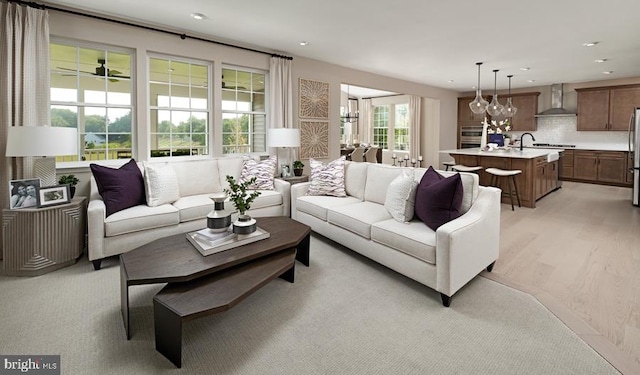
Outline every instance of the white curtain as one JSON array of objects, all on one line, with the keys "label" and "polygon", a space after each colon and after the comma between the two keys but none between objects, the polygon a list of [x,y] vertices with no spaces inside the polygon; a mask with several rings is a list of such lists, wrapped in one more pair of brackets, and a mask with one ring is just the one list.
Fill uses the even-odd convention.
[{"label": "white curtain", "polygon": [[409,134],[410,142],[409,149],[410,153],[409,158],[417,160],[421,154],[420,145],[421,138],[420,129],[421,107],[421,97],[412,95],[409,98]]},{"label": "white curtain", "polygon": [[[270,116],[270,127],[275,128],[294,128],[293,117],[293,108],[292,89],[293,85],[292,80],[292,60],[276,56],[272,56],[270,60]],[[294,150],[293,160],[297,160],[297,150]]]},{"label": "white curtain", "polygon": [[[0,208],[8,208],[9,180],[28,178],[32,176],[32,158],[9,158],[5,157],[8,126],[45,125],[50,124],[49,34],[48,11],[12,3],[0,2],[0,162],[2,166],[0,174]],[[2,245],[2,231],[0,231],[0,248]]]},{"label": "white curtain", "polygon": [[359,110],[359,120],[361,124],[362,139],[364,143],[372,144],[374,140],[373,135],[372,107],[372,101],[370,98],[361,99],[361,104]]}]

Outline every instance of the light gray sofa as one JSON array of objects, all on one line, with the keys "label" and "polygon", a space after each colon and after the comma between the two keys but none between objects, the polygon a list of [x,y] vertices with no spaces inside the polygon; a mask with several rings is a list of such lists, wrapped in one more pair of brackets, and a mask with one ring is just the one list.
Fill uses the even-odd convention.
[{"label": "light gray sofa", "polygon": [[[496,188],[479,186],[478,175],[470,173],[460,173],[463,185],[462,216],[440,226],[434,231],[417,219],[404,223],[393,219],[384,206],[388,185],[404,171],[413,175],[415,180],[419,182],[426,170],[422,168],[403,168],[371,163],[347,162],[345,166],[345,186],[347,197],[319,196],[306,195],[310,183],[291,185],[291,214],[293,219],[310,226],[312,230],[404,275],[440,292],[443,304],[449,307],[452,295],[484,269],[491,271],[499,253],[500,207],[500,190]],[[458,172],[437,171],[446,177]]]},{"label": "light gray sofa", "polygon": [[[222,158],[190,161],[170,162],[178,181],[179,197],[175,202],[152,207],[145,205],[139,205],[114,213],[107,217],[105,204],[98,190],[95,179],[91,176],[91,190],[88,208],[88,256],[96,270],[100,269],[102,259],[129,251],[159,238],[201,229],[206,227],[206,216],[213,208],[213,202],[209,197],[211,193],[222,192],[228,185],[225,177],[230,174],[238,181],[243,167],[243,158],[237,157]],[[290,216],[290,184],[284,180],[274,179],[274,190],[260,190],[261,194],[252,204],[248,214],[254,217],[273,216]],[[234,209],[232,203],[227,202],[225,208]],[[143,164],[137,164],[145,177]]]}]

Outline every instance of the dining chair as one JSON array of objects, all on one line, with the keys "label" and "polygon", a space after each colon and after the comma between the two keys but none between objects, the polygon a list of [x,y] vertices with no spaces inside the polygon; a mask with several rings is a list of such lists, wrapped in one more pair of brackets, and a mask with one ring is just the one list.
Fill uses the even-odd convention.
[{"label": "dining chair", "polygon": [[351,152],[350,157],[351,161],[358,162],[363,162],[364,160],[364,148],[360,147],[356,147],[352,153]]},{"label": "dining chair", "polygon": [[377,155],[378,147],[372,146],[368,148],[364,155],[366,162],[375,163],[377,163]]}]

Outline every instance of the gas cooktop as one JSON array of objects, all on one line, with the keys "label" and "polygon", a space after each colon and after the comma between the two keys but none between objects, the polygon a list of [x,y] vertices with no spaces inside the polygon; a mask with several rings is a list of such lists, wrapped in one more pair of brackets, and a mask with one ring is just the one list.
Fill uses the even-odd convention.
[{"label": "gas cooktop", "polygon": [[533,143],[533,147],[552,148],[574,148],[577,146],[575,145],[560,144],[540,143]]}]

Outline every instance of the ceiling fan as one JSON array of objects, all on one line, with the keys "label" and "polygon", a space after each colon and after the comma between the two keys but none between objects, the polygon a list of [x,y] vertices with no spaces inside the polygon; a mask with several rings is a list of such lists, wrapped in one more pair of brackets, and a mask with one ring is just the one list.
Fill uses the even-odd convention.
[{"label": "ceiling fan", "polygon": [[224,74],[222,77],[222,87],[223,89],[240,90],[247,90],[246,87],[240,86],[226,86],[226,84],[224,80]]},{"label": "ceiling fan", "polygon": [[[107,76],[110,82],[117,82],[121,79],[130,79],[130,76],[121,75],[123,73],[114,69],[109,69],[104,66],[106,62],[105,59],[98,59],[97,61],[100,66],[95,67],[95,72],[84,71],[80,71],[80,72],[102,77]],[[75,69],[61,67],[56,67],[59,69],[71,71],[78,71]]]}]

